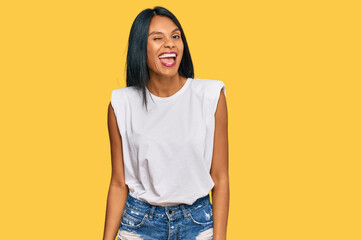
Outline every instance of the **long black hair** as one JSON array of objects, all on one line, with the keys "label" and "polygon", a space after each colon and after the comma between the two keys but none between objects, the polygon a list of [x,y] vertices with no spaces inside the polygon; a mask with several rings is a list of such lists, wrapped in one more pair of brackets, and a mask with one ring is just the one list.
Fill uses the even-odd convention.
[{"label": "long black hair", "polygon": [[178,71],[179,75],[188,78],[194,78],[194,69],[190,53],[184,32],[178,20],[170,11],[163,7],[157,6],[152,9],[148,8],[139,13],[132,25],[130,32],[128,43],[128,49],[126,67],[127,70],[126,75],[126,86],[134,86],[143,93],[143,103],[147,109],[146,89],[146,85],[149,80],[149,75],[147,63],[147,45],[149,26],[151,20],[153,16],[160,15],[165,16],[171,19],[179,29],[181,33],[181,36],[184,46],[183,56]]}]

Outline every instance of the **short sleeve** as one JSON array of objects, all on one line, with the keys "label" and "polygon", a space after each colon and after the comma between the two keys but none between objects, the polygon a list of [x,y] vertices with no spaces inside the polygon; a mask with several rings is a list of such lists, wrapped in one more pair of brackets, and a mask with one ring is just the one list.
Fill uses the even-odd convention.
[{"label": "short sleeve", "polygon": [[124,130],[125,112],[124,106],[123,95],[121,89],[114,89],[111,93],[111,99],[110,101],[111,105],[113,108],[117,121],[118,127],[121,132]]},{"label": "short sleeve", "polygon": [[212,84],[211,93],[211,103],[210,108],[211,106],[211,111],[212,115],[214,115],[216,111],[218,104],[219,99],[221,90],[223,90],[224,95],[226,96],[226,91],[224,82],[219,80],[213,80],[214,82],[214,84]]},{"label": "short sleeve", "polygon": [[111,101],[110,101],[114,111],[115,113],[117,110],[117,101],[118,101],[120,100],[116,98],[118,98],[117,95],[118,91],[119,90],[115,89],[111,92]]}]

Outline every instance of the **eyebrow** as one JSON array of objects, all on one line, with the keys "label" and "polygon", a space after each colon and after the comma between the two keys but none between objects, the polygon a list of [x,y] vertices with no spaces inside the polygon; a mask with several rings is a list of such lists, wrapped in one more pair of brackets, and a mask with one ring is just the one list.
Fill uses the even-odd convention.
[{"label": "eyebrow", "polygon": [[[147,36],[149,36],[153,34],[163,34],[163,32],[158,32],[152,31],[154,32],[152,32]],[[180,31],[179,28],[177,28],[173,30],[172,33],[176,31]]]}]

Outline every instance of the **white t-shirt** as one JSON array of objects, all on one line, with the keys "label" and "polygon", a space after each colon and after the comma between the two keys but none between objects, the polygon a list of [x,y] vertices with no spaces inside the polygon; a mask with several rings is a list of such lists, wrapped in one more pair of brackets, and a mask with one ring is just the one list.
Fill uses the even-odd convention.
[{"label": "white t-shirt", "polygon": [[210,173],[212,160],[215,124],[215,114],[221,89],[226,94],[224,82],[217,80],[188,78],[180,90],[168,97],[160,97],[153,95],[147,88],[148,112],[142,102],[142,93],[133,86],[113,90],[111,96],[111,104],[115,113],[122,142],[125,178],[125,182],[129,189],[129,194],[133,197],[147,202],[153,205],[169,206],[179,204],[192,204],[199,198],[207,195],[214,186]]}]

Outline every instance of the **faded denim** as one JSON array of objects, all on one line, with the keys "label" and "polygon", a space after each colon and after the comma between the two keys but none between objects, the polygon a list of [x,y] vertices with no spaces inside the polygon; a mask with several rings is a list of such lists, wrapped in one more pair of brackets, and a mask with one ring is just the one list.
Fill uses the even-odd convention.
[{"label": "faded denim", "polygon": [[213,208],[209,194],[196,200],[192,205],[182,204],[170,206],[160,206],[152,205],[146,202],[137,199],[128,194],[117,236],[117,240],[187,240],[213,240]]}]

